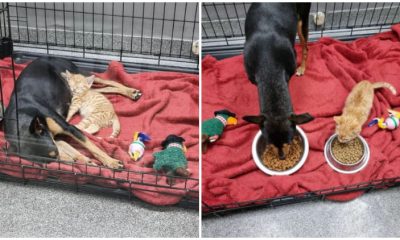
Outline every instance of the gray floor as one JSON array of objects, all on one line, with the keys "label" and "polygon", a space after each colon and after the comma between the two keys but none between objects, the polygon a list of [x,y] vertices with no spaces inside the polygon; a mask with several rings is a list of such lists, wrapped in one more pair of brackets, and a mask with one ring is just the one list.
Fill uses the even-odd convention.
[{"label": "gray floor", "polygon": [[392,188],[394,189],[382,190],[369,193],[355,200],[344,203],[325,201],[310,202],[279,207],[272,209],[266,209],[252,210],[247,212],[227,215],[223,217],[215,217],[203,219],[202,224],[202,237],[400,237],[400,188]]},{"label": "gray floor", "polygon": [[97,194],[79,193],[69,190],[58,189],[54,187],[44,187],[33,184],[24,185],[19,183],[4,181],[0,180],[0,237],[198,237],[198,211],[174,207],[152,207],[138,200],[131,202],[124,198],[101,196]]}]

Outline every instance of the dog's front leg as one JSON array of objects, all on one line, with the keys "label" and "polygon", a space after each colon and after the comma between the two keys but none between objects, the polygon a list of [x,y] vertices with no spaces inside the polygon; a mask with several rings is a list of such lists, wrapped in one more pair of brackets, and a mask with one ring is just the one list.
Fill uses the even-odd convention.
[{"label": "dog's front leg", "polygon": [[91,161],[91,159],[85,156],[65,141],[57,140],[58,141],[55,141],[60,157],[61,162],[62,161],[73,162],[81,162],[85,163],[89,165],[97,166],[96,164]]},{"label": "dog's front leg", "polygon": [[56,114],[54,118],[46,117],[46,122],[49,129],[53,136],[60,134],[66,135],[71,137],[89,151],[90,151],[93,156],[104,164],[105,166],[116,169],[120,169],[124,167],[121,161],[114,159],[109,156],[92,142],[78,129],[76,127],[69,124],[61,117]]}]

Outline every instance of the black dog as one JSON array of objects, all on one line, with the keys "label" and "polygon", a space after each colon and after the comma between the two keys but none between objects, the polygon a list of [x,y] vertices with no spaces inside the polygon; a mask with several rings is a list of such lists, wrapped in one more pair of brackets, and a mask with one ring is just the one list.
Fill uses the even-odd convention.
[{"label": "black dog", "polygon": [[18,78],[3,120],[4,126],[5,136],[10,146],[9,151],[20,156],[36,162],[45,163],[51,162],[58,159],[59,153],[53,137],[59,134],[66,135],[71,137],[91,152],[95,158],[99,160],[105,165],[112,168],[121,168],[123,163],[109,156],[95,145],[78,129],[65,121],[71,101],[72,97],[70,89],[65,79],[61,76],[61,72],[69,71],[72,73],[82,73],[74,63],[60,58],[50,57],[43,57],[37,59],[32,62],[23,70]]},{"label": "black dog", "polygon": [[289,80],[296,70],[296,55],[294,46],[297,29],[303,46],[303,59],[304,63],[298,68],[298,75],[304,74],[307,52],[306,42],[308,34],[308,17],[311,3],[253,3],[247,13],[245,26],[246,40],[244,51],[244,58],[246,70],[250,81],[258,87],[259,102],[261,115],[257,116],[246,116],[242,119],[259,125],[263,135],[268,144],[273,144],[278,150],[280,158],[284,159],[286,154],[283,150],[284,144],[290,144],[295,134],[295,126],[313,120],[313,117],[307,113],[298,115],[294,114],[289,92],[288,85]]}]

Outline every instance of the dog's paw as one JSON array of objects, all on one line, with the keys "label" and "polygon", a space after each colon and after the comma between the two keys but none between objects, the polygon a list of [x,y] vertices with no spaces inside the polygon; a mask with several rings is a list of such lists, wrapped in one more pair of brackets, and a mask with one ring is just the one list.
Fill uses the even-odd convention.
[{"label": "dog's paw", "polygon": [[130,97],[131,95],[132,100],[136,101],[140,99],[142,95],[142,92],[140,90],[134,89],[130,89],[129,92]]},{"label": "dog's paw", "polygon": [[105,167],[106,166],[113,169],[119,170],[124,168],[122,161],[117,160],[113,159],[110,160],[106,162],[108,163],[105,163]]},{"label": "dog's paw", "polygon": [[304,75],[305,71],[305,68],[303,67],[298,67],[296,71],[296,76],[300,76]]},{"label": "dog's paw", "polygon": [[91,159],[87,157],[82,155],[83,156],[78,156],[75,158],[75,162],[79,163],[83,163],[87,165],[94,166],[99,166],[96,163],[92,162],[92,160]]}]

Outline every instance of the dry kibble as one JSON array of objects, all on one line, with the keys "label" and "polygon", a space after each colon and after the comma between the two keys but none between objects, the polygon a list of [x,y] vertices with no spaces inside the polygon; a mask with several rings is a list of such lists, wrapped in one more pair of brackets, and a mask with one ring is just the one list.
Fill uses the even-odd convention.
[{"label": "dry kibble", "polygon": [[358,138],[346,143],[341,143],[335,138],[332,143],[332,147],[331,147],[334,158],[339,162],[343,164],[353,164],[359,161],[362,157],[364,152],[363,145],[360,139]]},{"label": "dry kibble", "polygon": [[303,146],[301,137],[297,135],[294,138],[291,145],[289,147],[289,152],[286,156],[286,159],[282,160],[281,160],[277,154],[277,152],[272,145],[267,146],[265,150],[262,155],[262,160],[264,165],[268,168],[275,171],[284,171],[292,168],[300,161],[303,151]]}]

